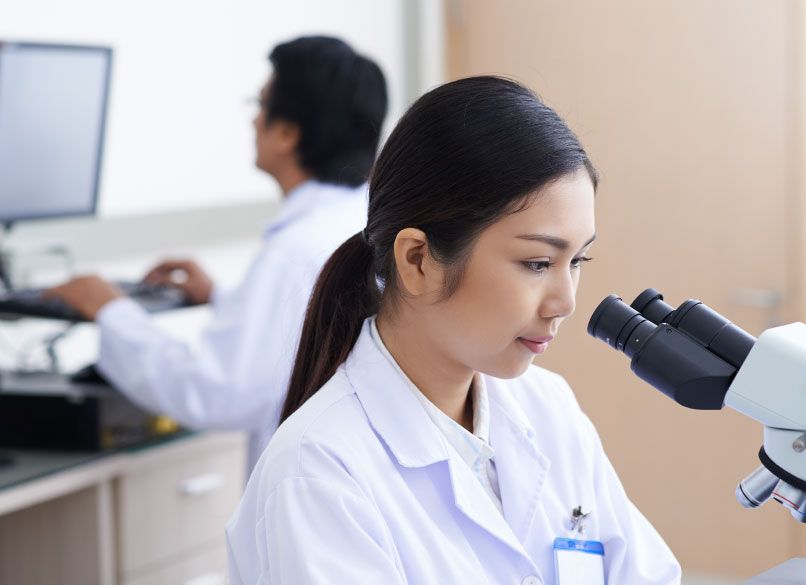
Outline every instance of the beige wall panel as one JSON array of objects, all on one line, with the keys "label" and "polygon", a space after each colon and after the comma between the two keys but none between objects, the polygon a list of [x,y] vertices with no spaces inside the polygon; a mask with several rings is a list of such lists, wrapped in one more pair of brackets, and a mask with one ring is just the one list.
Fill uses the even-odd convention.
[{"label": "beige wall panel", "polygon": [[596,424],[631,497],[663,534],[687,570],[749,577],[798,553],[806,556],[806,530],[774,502],[752,513],[739,508],[732,493],[737,482],[758,465],[756,454],[762,439],[761,426],[733,412],[686,411],[632,376],[627,359],[585,334],[586,321],[599,301],[614,291],[630,302],[644,287],[656,287],[674,305],[696,296],[755,335],[768,326],[769,311],[735,303],[736,289],[772,289],[784,294],[783,318],[804,320],[802,282],[804,277],[803,230],[803,15],[799,3],[782,1],[686,0],[671,2],[627,0],[604,2],[596,0],[467,0],[448,3],[449,75],[453,77],[479,73],[512,75],[537,91],[571,123],[603,175],[597,203],[598,240],[591,253],[597,260],[585,268],[576,312],[540,363],[565,375]]}]

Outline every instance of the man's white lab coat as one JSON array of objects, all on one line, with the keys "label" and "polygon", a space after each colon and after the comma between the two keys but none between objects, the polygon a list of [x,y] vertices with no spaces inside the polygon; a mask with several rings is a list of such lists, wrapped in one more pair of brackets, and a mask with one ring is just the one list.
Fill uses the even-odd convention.
[{"label": "man's white lab coat", "polygon": [[241,284],[231,292],[213,291],[214,318],[203,333],[195,350],[156,327],[142,309],[130,299],[118,299],[104,306],[97,316],[100,333],[99,371],[134,402],[149,410],[172,417],[182,424],[195,429],[235,429],[251,431],[248,461],[250,470],[274,431],[283,404],[307,303],[319,272],[330,255],[343,242],[366,225],[366,186],[355,189],[309,181],[289,193],[277,217],[267,226],[262,247]]}]

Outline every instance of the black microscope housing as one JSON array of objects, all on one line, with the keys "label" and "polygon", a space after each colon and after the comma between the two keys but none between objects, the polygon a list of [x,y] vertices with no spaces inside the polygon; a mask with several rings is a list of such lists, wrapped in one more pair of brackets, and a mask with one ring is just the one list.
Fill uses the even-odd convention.
[{"label": "black microscope housing", "polygon": [[755,343],[756,339],[698,300],[687,300],[676,309],[664,302],[663,297],[657,290],[650,288],[641,293],[629,306],[617,295],[610,295],[600,303],[592,315],[587,328],[588,333],[627,355],[631,360],[631,368],[636,375],[680,404],[693,409],[712,410],[721,409],[730,384]]}]

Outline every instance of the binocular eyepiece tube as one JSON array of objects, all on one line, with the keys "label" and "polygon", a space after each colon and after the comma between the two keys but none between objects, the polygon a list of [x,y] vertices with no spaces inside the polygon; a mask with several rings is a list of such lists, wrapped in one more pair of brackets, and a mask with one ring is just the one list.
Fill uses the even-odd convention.
[{"label": "binocular eyepiece tube", "polygon": [[588,333],[631,358],[631,369],[642,379],[682,405],[698,409],[721,409],[730,383],[757,340],[699,301],[687,300],[676,309],[664,302],[662,294],[651,288],[643,292],[628,306],[618,295],[610,295],[601,302],[592,315],[587,328]]},{"label": "binocular eyepiece tube", "polygon": [[[628,356],[631,361],[631,368],[636,375],[680,404],[695,409],[721,409],[737,374],[757,340],[699,301],[689,299],[675,309],[663,301],[663,296],[654,289],[647,289],[628,306],[617,295],[610,295],[599,304],[588,323],[588,333]],[[772,498],[788,509],[796,520],[806,523],[806,488],[802,473],[792,473],[790,468],[782,467],[767,454],[768,441],[777,446],[765,430],[765,444],[758,454],[762,465],[740,483],[735,492],[739,503],[746,508],[755,508]],[[760,363],[756,354],[746,367]],[[758,347],[763,357],[765,348]]]}]

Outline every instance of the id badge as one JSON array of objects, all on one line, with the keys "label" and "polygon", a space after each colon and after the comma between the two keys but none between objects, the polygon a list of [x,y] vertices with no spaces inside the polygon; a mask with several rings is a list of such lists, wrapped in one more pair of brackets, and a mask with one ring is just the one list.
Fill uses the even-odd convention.
[{"label": "id badge", "polygon": [[605,585],[604,568],[604,548],[602,542],[590,540],[580,540],[572,538],[556,538],[553,545],[555,562],[556,585]]}]

